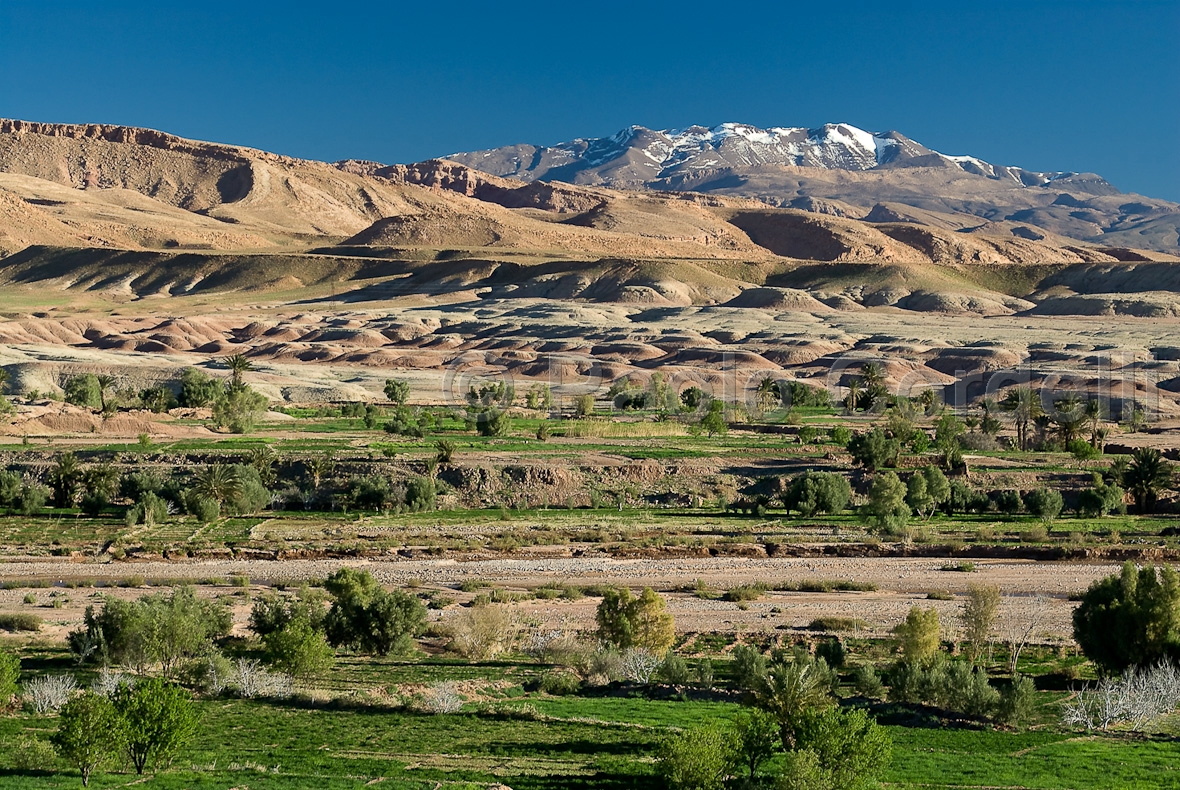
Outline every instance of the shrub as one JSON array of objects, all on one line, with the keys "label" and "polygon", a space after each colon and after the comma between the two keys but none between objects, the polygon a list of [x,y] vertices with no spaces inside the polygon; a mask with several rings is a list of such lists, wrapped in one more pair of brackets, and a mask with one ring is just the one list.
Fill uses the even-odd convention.
[{"label": "shrub", "polygon": [[594,414],[595,404],[595,397],[591,394],[584,394],[577,397],[575,401],[575,416],[579,418],[589,417]]},{"label": "shrub", "polygon": [[783,503],[788,511],[798,510],[805,519],[819,513],[837,513],[847,508],[851,495],[851,489],[848,481],[842,474],[809,471],[793,479],[783,498]]},{"label": "shrub", "polygon": [[1036,707],[1036,688],[1034,682],[1028,677],[1017,675],[1007,687],[1002,690],[999,703],[996,710],[996,717],[998,721],[1016,727],[1022,727],[1031,719]]},{"label": "shrub", "polygon": [[458,690],[458,686],[453,681],[444,681],[435,683],[426,690],[421,699],[423,709],[427,712],[435,714],[450,714],[457,713],[461,710],[464,701]]},{"label": "shrub", "polygon": [[413,477],[406,483],[405,504],[413,512],[434,510],[436,505],[436,488],[434,478],[426,477]]},{"label": "shrub", "polygon": [[12,632],[38,632],[43,624],[41,618],[36,615],[27,613],[8,613],[4,614],[0,614],[0,630]]},{"label": "shrub", "polygon": [[555,696],[566,696],[575,694],[580,690],[581,682],[576,674],[566,671],[548,671],[541,677],[539,688],[543,693]]},{"label": "shrub", "polygon": [[1030,513],[1040,518],[1046,523],[1050,523],[1059,516],[1063,508],[1063,497],[1056,489],[1042,488],[1030,492],[1025,498],[1025,505]]},{"label": "shrub", "polygon": [[98,378],[95,374],[89,373],[71,377],[66,380],[63,386],[65,402],[76,405],[96,409],[102,408],[103,397]]},{"label": "shrub", "polygon": [[288,676],[267,671],[257,660],[240,659],[233,665],[233,682],[237,687],[242,697],[249,699],[258,697],[277,698],[283,698],[291,696],[291,680]]},{"label": "shrub", "polygon": [[446,621],[446,628],[452,638],[448,648],[468,659],[485,660],[501,653],[510,648],[514,638],[516,626],[511,610],[507,607],[493,604],[462,609]]},{"label": "shrub", "polygon": [[70,647],[80,661],[96,660],[104,664],[113,663],[135,667],[141,672],[149,666],[158,665],[165,676],[171,677],[178,671],[182,662],[208,650],[213,640],[228,634],[232,622],[228,611],[219,603],[198,598],[191,587],[177,587],[166,597],[162,594],[147,595],[133,602],[107,596],[100,611],[91,606],[86,609],[83,628],[70,633],[68,639]]},{"label": "shrub", "polygon": [[658,654],[665,653],[674,641],[674,625],[672,615],[665,611],[666,601],[649,587],[644,589],[639,598],[633,598],[628,588],[610,588],[605,591],[596,613],[599,637],[621,650],[636,646]]},{"label": "shrub", "polygon": [[889,736],[864,709],[841,710],[833,708],[805,716],[798,732],[797,748],[814,753],[831,787],[846,790],[854,790],[872,785],[875,779],[890,763],[892,748],[892,742]]},{"label": "shrub", "polygon": [[883,429],[876,427],[869,431],[858,433],[852,436],[847,446],[849,451],[852,455],[854,461],[864,466],[867,471],[874,472],[885,467],[896,466],[901,447],[898,441],[887,436]]},{"label": "shrub", "polygon": [[828,666],[834,669],[838,669],[844,666],[846,659],[846,650],[844,644],[837,638],[831,638],[818,643],[815,650],[816,658],[824,660]]},{"label": "shrub", "polygon": [[332,666],[335,656],[322,632],[313,627],[310,619],[304,616],[297,616],[288,622],[280,629],[271,631],[263,639],[268,663],[276,669],[297,679],[306,680],[324,672]]},{"label": "shrub", "polygon": [[940,642],[940,625],[937,610],[930,608],[924,611],[914,605],[907,615],[906,620],[894,628],[894,633],[898,637],[904,661],[909,664],[920,665],[927,664],[933,660],[938,651]]},{"label": "shrub", "polygon": [[765,655],[752,646],[738,645],[733,649],[733,671],[738,687],[743,690],[752,691],[762,683],[767,671],[767,660]]},{"label": "shrub", "polygon": [[1125,497],[1126,493],[1121,486],[1113,482],[1107,483],[1100,474],[1094,473],[1091,487],[1080,492],[1078,499],[1078,509],[1085,517],[1103,517],[1113,512],[1126,513]]},{"label": "shrub", "polygon": [[28,704],[37,714],[41,715],[58,710],[68,703],[77,687],[76,679],[70,675],[48,675],[32,679],[24,685],[24,697]]},{"label": "shrub", "polygon": [[719,727],[713,726],[693,727],[679,735],[670,737],[661,745],[657,759],[657,771],[671,790],[722,790],[728,772],[733,760],[734,744],[731,736]]},{"label": "shrub", "polygon": [[1005,514],[1012,515],[1018,514],[1024,510],[1024,503],[1019,492],[1014,490],[1004,490],[995,492],[992,498],[998,511]]},{"label": "shrub", "polygon": [[662,682],[672,685],[682,686],[690,684],[691,676],[688,666],[684,659],[671,652],[669,652],[657,670],[657,676]]},{"label": "shrub", "polygon": [[768,587],[766,584],[759,582],[749,584],[741,585],[728,589],[724,595],[724,600],[732,602],[745,602],[759,599],[767,591]]},{"label": "shrub", "polygon": [[411,647],[413,638],[425,627],[426,610],[417,598],[398,591],[384,591],[367,571],[340,569],[325,581],[325,587],[334,600],[324,622],[329,643],[338,647],[347,647],[362,653],[381,655],[406,652]]},{"label": "shrub", "polygon": [[222,383],[212,378],[205,372],[197,368],[189,368],[182,372],[180,381],[181,385],[178,401],[181,406],[191,408],[199,408],[208,406],[214,402],[224,390]]},{"label": "shrub", "polygon": [[5,707],[10,699],[17,693],[21,667],[20,659],[16,656],[0,650],[0,708]]},{"label": "shrub", "polygon": [[853,679],[853,686],[861,696],[872,699],[881,699],[884,694],[884,688],[881,678],[871,664],[865,663],[857,667]]}]

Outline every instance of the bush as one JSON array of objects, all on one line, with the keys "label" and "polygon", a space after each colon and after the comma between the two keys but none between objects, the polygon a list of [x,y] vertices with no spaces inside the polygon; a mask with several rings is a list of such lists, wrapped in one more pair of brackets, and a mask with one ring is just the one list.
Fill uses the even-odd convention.
[{"label": "bush", "polygon": [[688,685],[691,680],[691,675],[687,664],[684,659],[671,652],[669,652],[657,670],[657,676],[662,682],[672,685],[681,686]]},{"label": "bush", "polygon": [[5,707],[10,699],[17,693],[21,667],[20,659],[16,656],[0,650],[0,708]]},{"label": "bush", "polygon": [[441,681],[433,684],[423,695],[421,701],[423,709],[427,712],[435,714],[452,714],[457,713],[461,710],[464,701],[458,690],[457,685],[451,681]]},{"label": "bush", "polygon": [[434,479],[429,477],[413,477],[406,483],[405,504],[412,512],[430,511],[436,508],[436,487]]},{"label": "bush", "polygon": [[68,378],[63,385],[65,402],[76,405],[96,409],[102,408],[102,393],[97,376],[93,374],[89,373]]},{"label": "bush", "polygon": [[1025,505],[1031,514],[1040,517],[1045,523],[1050,523],[1059,516],[1064,506],[1062,496],[1056,489],[1042,488],[1030,492],[1025,498]]},{"label": "bush", "polygon": [[659,654],[665,653],[674,641],[674,625],[672,615],[665,611],[666,603],[663,597],[656,593],[650,587],[644,589],[639,598],[633,598],[628,588],[610,588],[604,591],[603,599],[597,608],[596,619],[599,637],[621,650],[637,647]]},{"label": "bush", "polygon": [[881,699],[884,695],[884,688],[881,678],[871,664],[865,663],[857,667],[853,677],[853,685],[859,695],[871,699]]},{"label": "bush", "polygon": [[446,621],[446,627],[451,637],[449,649],[468,659],[477,660],[486,660],[505,651],[511,647],[515,634],[516,626],[511,610],[503,605],[490,604],[462,609]]},{"label": "bush", "polygon": [[224,390],[223,384],[198,368],[187,368],[181,375],[181,387],[178,399],[179,405],[188,408],[199,408],[209,406],[221,395]]},{"label": "bush", "polygon": [[250,432],[261,415],[267,410],[269,403],[266,397],[254,391],[247,384],[229,388],[213,403],[212,414],[214,425],[219,428],[227,428],[231,433],[242,434]]},{"label": "bush", "polygon": [[1014,515],[1023,511],[1025,506],[1023,501],[1019,492],[1014,490],[1003,490],[994,493],[992,498],[998,511],[1008,515]]},{"label": "bush", "polygon": [[57,711],[67,704],[77,687],[76,679],[70,675],[48,675],[32,679],[24,685],[24,698],[33,711],[40,715]]},{"label": "bush", "polygon": [[876,427],[869,431],[855,434],[848,443],[848,451],[852,454],[853,460],[864,466],[867,471],[874,472],[882,468],[896,466],[901,449],[899,441],[888,436],[882,428]]},{"label": "bush", "polygon": [[890,763],[893,743],[886,731],[863,709],[842,710],[833,708],[805,716],[799,729],[797,744],[799,750],[814,753],[832,788],[851,790],[871,786],[876,778]]},{"label": "bush", "polygon": [[1066,444],[1066,451],[1072,454],[1075,459],[1082,460],[1090,460],[1098,458],[1102,456],[1102,451],[1098,448],[1093,446],[1088,442],[1082,439],[1073,439]]},{"label": "bush", "polygon": [[816,658],[824,660],[828,666],[834,669],[838,669],[844,666],[846,659],[846,650],[844,644],[837,638],[830,638],[816,645],[815,654]]},{"label": "bush", "polygon": [[914,665],[924,665],[930,663],[938,652],[940,641],[940,624],[937,610],[930,608],[924,611],[914,605],[909,612],[905,621],[894,628],[894,634],[898,637],[904,662]]},{"label": "bush", "polygon": [[367,571],[340,569],[325,581],[325,588],[333,598],[332,606],[324,622],[329,643],[338,647],[346,647],[366,654],[385,655],[408,652],[414,639],[425,626],[426,610],[417,598],[398,591],[384,591]]},{"label": "bush", "polygon": [[589,417],[594,414],[595,404],[595,397],[591,394],[584,394],[577,397],[575,401],[575,416],[579,418]]},{"label": "bush", "polygon": [[12,632],[35,632],[39,631],[42,625],[42,619],[35,615],[27,613],[6,613],[0,615],[0,630]]},{"label": "bush", "polygon": [[747,691],[752,691],[760,685],[765,677],[767,670],[767,660],[765,655],[754,647],[743,645],[737,645],[733,651],[733,672],[738,688]]},{"label": "bush", "polygon": [[1012,680],[1009,686],[1002,690],[996,713],[997,720],[1005,724],[1017,727],[1021,727],[1027,724],[1031,719],[1036,707],[1036,688],[1034,682],[1028,677],[1017,675]]},{"label": "bush", "polygon": [[554,696],[566,696],[575,694],[580,690],[581,682],[576,674],[566,671],[548,671],[540,678],[539,690],[546,694]]},{"label": "bush", "polygon": [[783,503],[788,511],[798,510],[805,519],[819,513],[837,513],[847,508],[851,495],[851,488],[847,479],[841,474],[809,471],[793,479],[783,498]]},{"label": "bush", "polygon": [[228,634],[232,621],[229,613],[220,603],[198,598],[191,587],[177,587],[166,597],[162,594],[147,595],[133,602],[107,596],[98,612],[93,606],[87,607],[84,617],[84,628],[69,633],[68,645],[80,661],[97,661],[105,665],[112,663],[134,667],[141,673],[149,666],[159,666],[165,676],[171,677],[179,670],[182,662],[209,651],[214,640]]},{"label": "bush", "polygon": [[722,790],[733,760],[734,746],[732,736],[717,726],[703,726],[692,728],[668,739],[661,745],[657,759],[657,772],[672,790]]},{"label": "bush", "polygon": [[1107,483],[1100,474],[1093,474],[1091,487],[1080,492],[1078,500],[1078,509],[1085,517],[1103,517],[1113,512],[1126,513],[1126,506],[1124,501],[1126,492],[1121,486],[1113,482]]},{"label": "bush", "polygon": [[263,638],[267,662],[276,669],[297,679],[307,680],[328,670],[336,657],[321,631],[315,629],[307,617],[296,617],[277,630],[272,631]]}]

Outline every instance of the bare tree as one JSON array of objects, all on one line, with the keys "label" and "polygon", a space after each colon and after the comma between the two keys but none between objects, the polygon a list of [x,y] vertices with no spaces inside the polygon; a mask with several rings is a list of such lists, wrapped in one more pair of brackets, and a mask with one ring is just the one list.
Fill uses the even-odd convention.
[{"label": "bare tree", "polygon": [[1011,674],[1016,674],[1020,654],[1047,619],[1050,613],[1050,601],[1048,597],[1038,594],[1028,603],[1026,612],[1022,612],[1017,603],[1012,601],[1004,608],[1003,639],[1010,651],[1008,669]]},{"label": "bare tree", "polygon": [[632,648],[625,651],[622,656],[621,669],[624,677],[633,682],[646,686],[662,661],[655,653],[643,648]]},{"label": "bare tree", "polygon": [[1180,704],[1180,672],[1174,664],[1163,662],[1145,669],[1127,671],[1119,678],[1105,677],[1092,687],[1084,687],[1063,703],[1062,721],[1065,725],[1090,730],[1107,730],[1111,725],[1126,723],[1135,731],[1143,730],[1149,723],[1175,710]]}]

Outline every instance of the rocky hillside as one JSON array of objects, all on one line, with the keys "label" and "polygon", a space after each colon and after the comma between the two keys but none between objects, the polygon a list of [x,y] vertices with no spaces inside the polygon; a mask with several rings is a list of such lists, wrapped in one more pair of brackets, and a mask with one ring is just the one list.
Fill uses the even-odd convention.
[{"label": "rocky hillside", "polygon": [[769,203],[876,221],[892,221],[894,203],[916,212],[902,211],[908,221],[940,223],[956,229],[986,228],[1030,237],[1046,232],[1101,245],[1152,249],[1174,253],[1180,250],[1180,204],[1122,193],[1093,173],[1041,172],[992,164],[972,156],[947,156],[893,131],[874,134],[846,124],[829,124],[818,129],[757,127],[729,123],[713,128],[695,126],[682,130],[651,130],[635,125],[608,137],[576,140],[551,146],[512,145],[490,150],[452,154],[448,158],[489,173],[527,181],[544,180],[635,189],[682,190],[755,198]]}]

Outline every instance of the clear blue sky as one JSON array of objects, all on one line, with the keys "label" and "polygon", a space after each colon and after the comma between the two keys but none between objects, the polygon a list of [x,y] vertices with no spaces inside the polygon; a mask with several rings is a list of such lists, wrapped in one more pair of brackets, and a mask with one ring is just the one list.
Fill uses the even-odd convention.
[{"label": "clear blue sky", "polygon": [[1097,171],[1122,189],[1180,201],[1180,1],[924,3],[920,2],[762,2],[756,3],[486,2],[142,2],[138,0],[0,0],[0,116],[44,121],[113,123],[151,127],[194,138],[242,144],[301,157],[409,162],[453,152],[520,142],[553,143],[575,137],[606,135],[632,123],[659,128],[737,121],[761,125],[813,126],[844,121],[874,131],[896,129],[937,150],[1036,169]]}]

